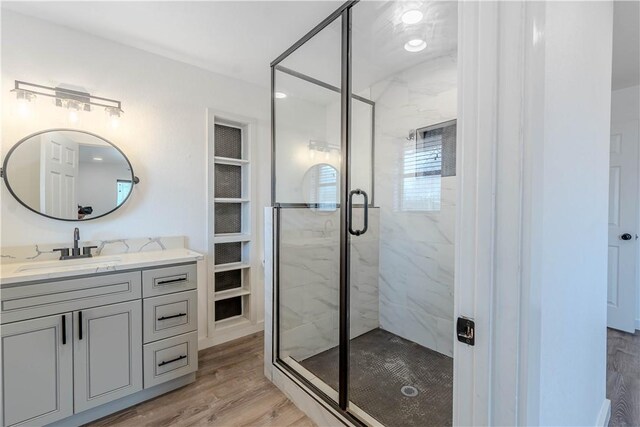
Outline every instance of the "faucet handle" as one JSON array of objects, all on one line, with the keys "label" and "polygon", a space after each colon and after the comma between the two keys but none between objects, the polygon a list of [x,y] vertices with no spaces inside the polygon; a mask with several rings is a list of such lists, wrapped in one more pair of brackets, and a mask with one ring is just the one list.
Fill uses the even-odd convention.
[{"label": "faucet handle", "polygon": [[88,257],[92,257],[93,255],[91,252],[92,249],[96,249],[98,247],[96,246],[84,246],[82,251],[83,255],[88,255]]},{"label": "faucet handle", "polygon": [[58,249],[53,249],[52,253],[53,252],[59,251],[61,255],[59,259],[61,260],[69,256],[69,248],[56,248]]}]

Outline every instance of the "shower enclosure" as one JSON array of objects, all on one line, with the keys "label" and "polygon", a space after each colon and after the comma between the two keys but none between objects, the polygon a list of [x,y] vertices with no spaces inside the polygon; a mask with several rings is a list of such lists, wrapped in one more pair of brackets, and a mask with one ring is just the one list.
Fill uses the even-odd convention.
[{"label": "shower enclosure", "polygon": [[452,420],[453,352],[453,255],[456,179],[456,87],[457,11],[455,2],[380,2],[347,2],[271,63],[272,95],[272,205],[274,209],[274,365],[305,384],[317,396],[357,423],[393,425],[450,425]]}]

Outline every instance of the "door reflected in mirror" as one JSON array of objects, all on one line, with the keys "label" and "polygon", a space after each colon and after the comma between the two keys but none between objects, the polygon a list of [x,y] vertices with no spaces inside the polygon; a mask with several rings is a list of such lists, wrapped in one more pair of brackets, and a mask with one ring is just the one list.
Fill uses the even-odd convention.
[{"label": "door reflected in mirror", "polygon": [[85,132],[72,130],[52,130],[41,132],[27,137],[14,146],[5,159],[4,168],[4,179],[11,193],[19,202],[32,211],[52,218],[64,220],[86,220],[98,218],[112,212],[124,203],[131,194],[135,178],[129,160],[115,145],[96,135]]},{"label": "door reflected in mirror", "polygon": [[312,206],[319,211],[335,211],[339,202],[339,175],[337,169],[331,165],[326,163],[322,163],[314,165],[308,169],[304,176],[302,190],[305,203]]}]

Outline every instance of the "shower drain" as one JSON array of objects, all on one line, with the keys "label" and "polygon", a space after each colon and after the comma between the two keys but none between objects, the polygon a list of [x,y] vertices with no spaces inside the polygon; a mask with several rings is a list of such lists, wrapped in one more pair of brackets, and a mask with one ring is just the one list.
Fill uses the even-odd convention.
[{"label": "shower drain", "polygon": [[404,396],[411,397],[415,397],[418,395],[418,391],[415,387],[406,385],[401,388],[401,392]]}]

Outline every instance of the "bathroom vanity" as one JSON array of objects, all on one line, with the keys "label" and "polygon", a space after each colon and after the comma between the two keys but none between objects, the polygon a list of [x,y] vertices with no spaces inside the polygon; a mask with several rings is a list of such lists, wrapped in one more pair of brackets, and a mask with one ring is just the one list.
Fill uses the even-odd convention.
[{"label": "bathroom vanity", "polygon": [[88,422],[177,388],[194,381],[198,363],[197,310],[197,262],[202,256],[185,248],[158,251],[99,256],[83,259],[2,264],[0,305],[2,345],[2,426],[57,424],[68,426]]}]

